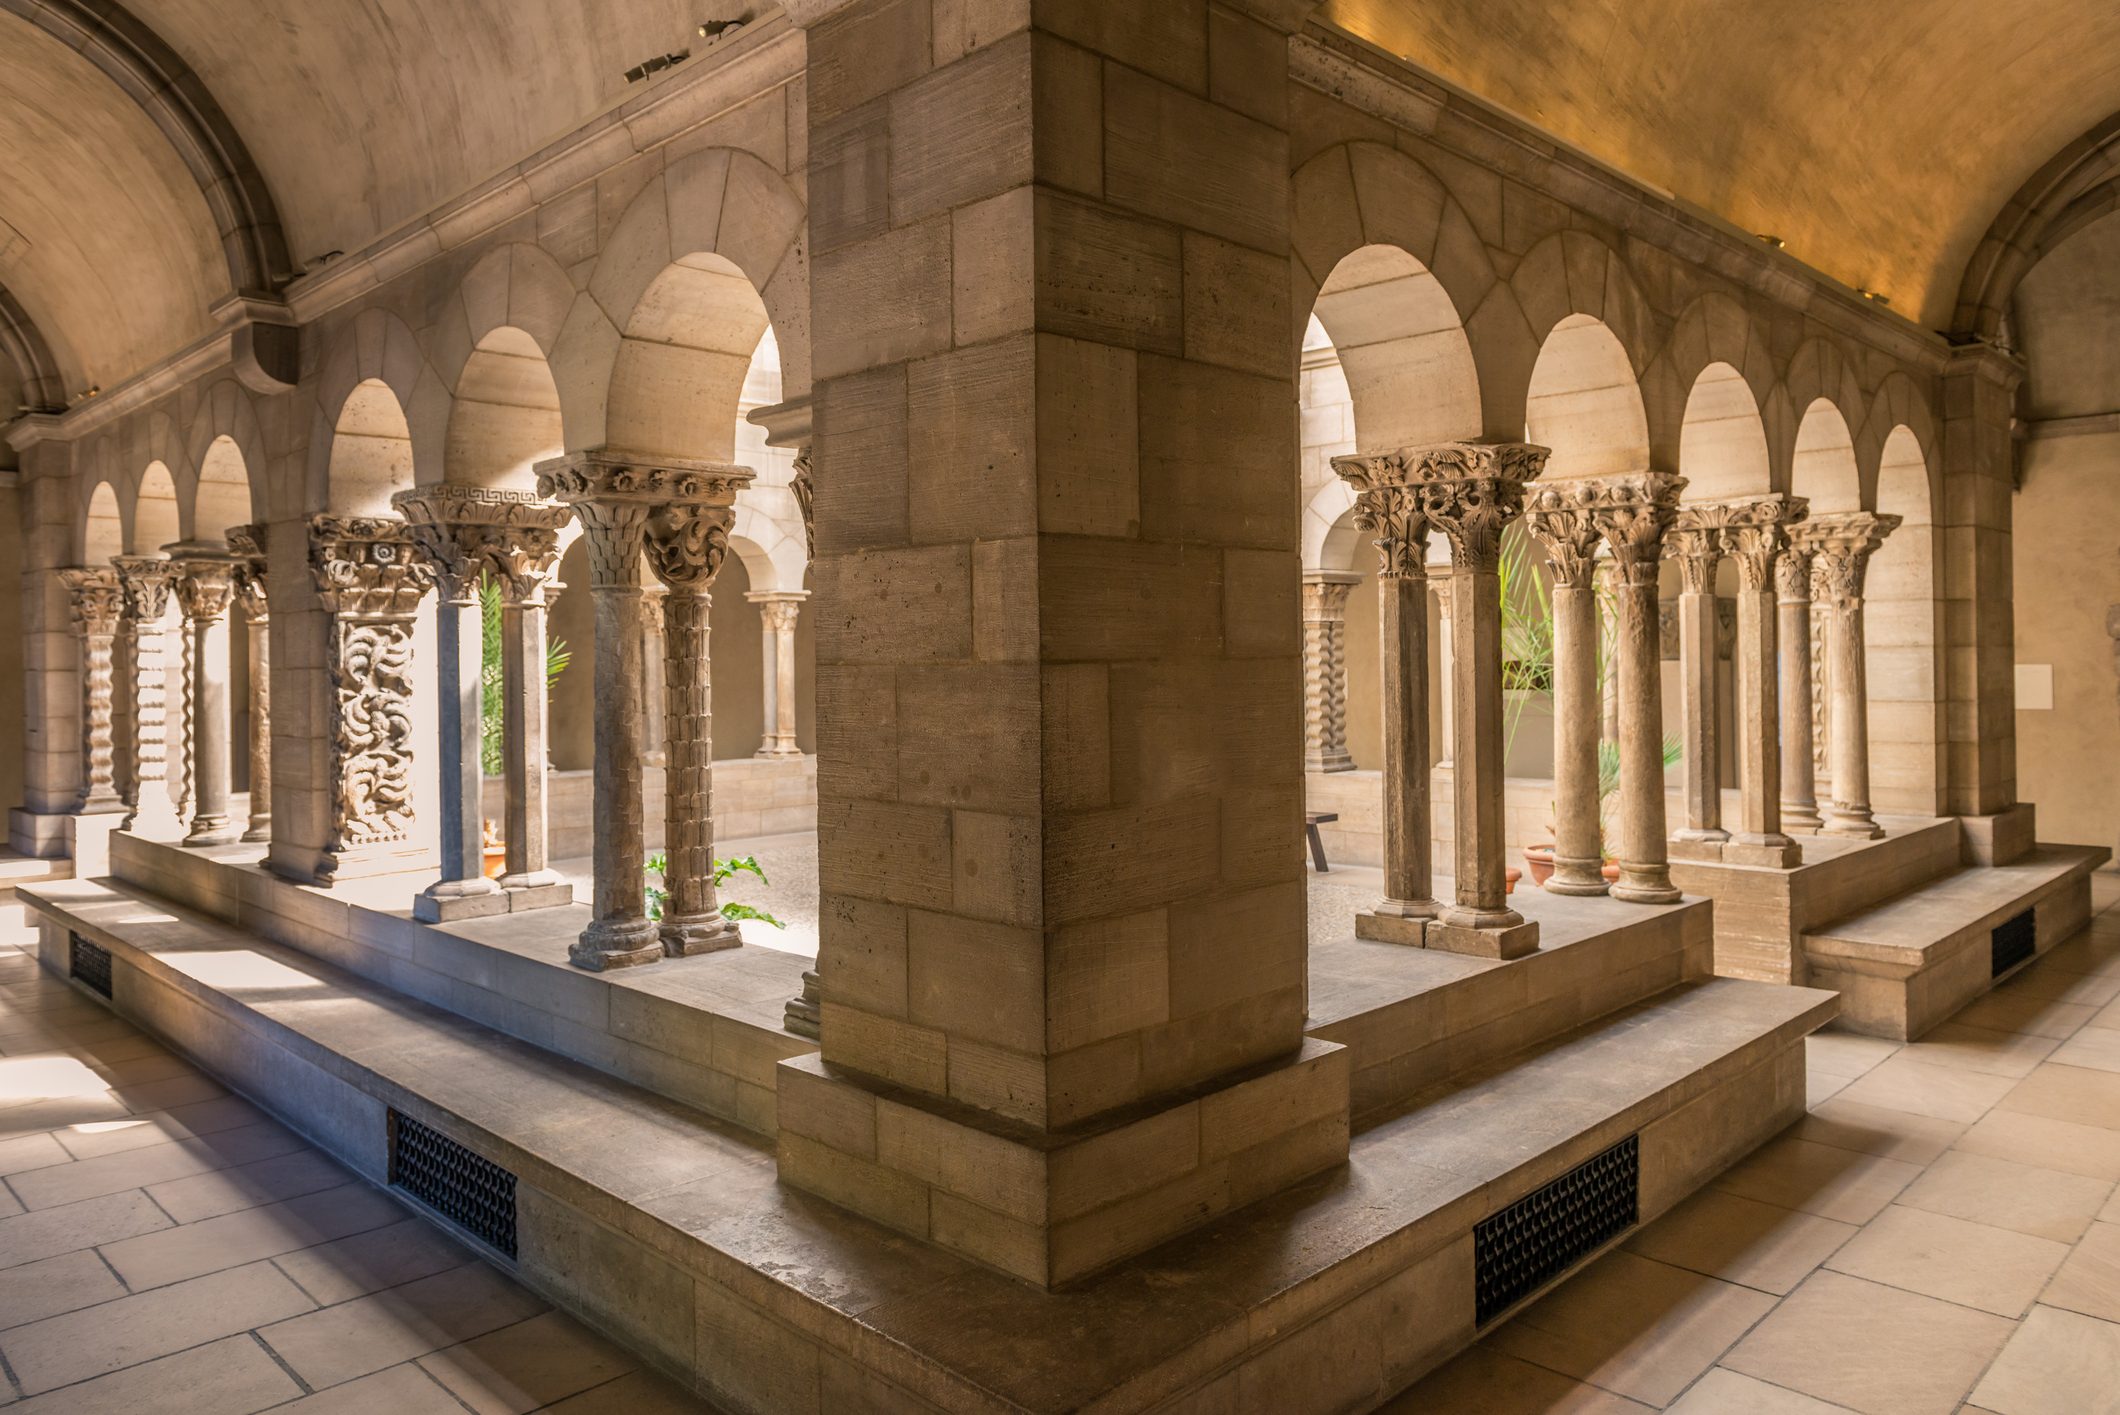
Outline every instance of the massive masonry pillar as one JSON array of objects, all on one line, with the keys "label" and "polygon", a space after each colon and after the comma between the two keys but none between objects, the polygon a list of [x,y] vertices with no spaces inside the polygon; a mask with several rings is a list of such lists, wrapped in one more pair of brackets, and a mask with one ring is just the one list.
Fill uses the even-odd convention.
[{"label": "massive masonry pillar", "polygon": [[[1942,481],[1943,592],[1949,635],[1944,677],[1948,698],[1948,809],[1955,815],[2000,816],[2018,807],[2016,776],[2012,520],[2016,454],[2013,433],[2015,393],[2026,372],[2020,361],[1990,344],[1975,344],[1954,349],[1943,373]],[[2031,844],[2029,818],[2001,833],[2018,843],[2002,859]]]},{"label": "massive masonry pillar", "polygon": [[1063,1284],[1345,1160],[1348,1133],[1346,1053],[1306,1038],[1298,509],[1293,489],[1298,328],[1290,247],[1285,32],[1222,8],[1031,1],[991,27],[930,26],[930,5],[854,0],[808,28],[821,890],[821,1054],[783,1062],[778,1095],[782,1179],[1037,1284]]}]

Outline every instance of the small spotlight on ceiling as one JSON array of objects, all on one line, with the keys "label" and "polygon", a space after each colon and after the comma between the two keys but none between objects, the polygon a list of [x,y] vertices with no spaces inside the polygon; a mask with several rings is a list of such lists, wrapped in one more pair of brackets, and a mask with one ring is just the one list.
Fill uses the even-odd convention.
[{"label": "small spotlight on ceiling", "polygon": [[641,82],[651,76],[683,62],[690,57],[690,50],[685,50],[654,56],[624,72],[624,78],[629,83]]},{"label": "small spotlight on ceiling", "polygon": [[1786,244],[1783,238],[1770,233],[1757,233],[1757,238],[1770,248],[1777,250],[1784,249]]},{"label": "small spotlight on ceiling", "polygon": [[344,251],[335,249],[309,259],[308,265],[312,267],[322,267],[343,258]]},{"label": "small spotlight on ceiling", "polygon": [[1881,306],[1889,306],[1891,302],[1890,297],[1877,291],[1859,287],[1857,293],[1866,300]]},{"label": "small spotlight on ceiling", "polygon": [[702,38],[713,41],[730,36],[742,28],[748,19],[748,15],[740,15],[731,18],[701,22],[696,28],[696,33]]}]

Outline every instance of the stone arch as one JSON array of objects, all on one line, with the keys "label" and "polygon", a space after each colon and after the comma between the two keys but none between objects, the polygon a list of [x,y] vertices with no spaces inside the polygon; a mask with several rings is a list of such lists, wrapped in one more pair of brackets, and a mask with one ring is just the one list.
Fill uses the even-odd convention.
[{"label": "stone arch", "polygon": [[1811,514],[1863,510],[1862,486],[1848,423],[1833,399],[1820,395],[1805,405],[1793,444],[1789,490],[1795,495],[1808,498]]},{"label": "stone arch", "polygon": [[509,243],[487,252],[465,276],[429,332],[428,347],[436,375],[452,395],[443,442],[443,480],[462,484],[527,489],[534,485],[534,463],[562,452],[566,445],[561,398],[551,360],[577,292],[552,257],[533,245]]},{"label": "stone arch", "polygon": [[[1770,418],[1770,447],[1777,455],[1777,489],[1786,489],[1800,495],[1806,493],[1795,483],[1796,467],[1805,425],[1821,400],[1830,404],[1845,429],[1852,430],[1863,425],[1867,400],[1855,371],[1854,359],[1840,343],[1821,337],[1812,337],[1799,346],[1790,361],[1782,386],[1788,418],[1787,441],[1778,440]],[[1852,507],[1818,507],[1813,509],[1856,509]]]},{"label": "stone arch", "polygon": [[[1897,369],[1885,377],[1868,406],[1866,416],[1855,438],[1858,467],[1862,478],[1865,503],[1885,512],[1898,512],[1898,507],[1885,505],[1879,498],[1885,450],[1891,439],[1904,435],[1913,439],[1929,469],[1924,501],[1929,507],[1941,503],[1939,439],[1934,415],[1928,399],[1914,379]],[[1896,493],[1897,499],[1909,499],[1904,487]],[[1905,465],[1903,450],[1899,465]]]},{"label": "stone arch", "polygon": [[52,348],[34,321],[5,286],[0,286],[0,355],[9,358],[16,366],[21,382],[21,398],[24,405],[36,411],[59,412],[65,409],[66,395],[64,377]]},{"label": "stone arch", "polygon": [[141,472],[134,491],[134,503],[126,543],[127,553],[146,555],[158,554],[165,546],[185,539],[184,521],[187,513],[179,499],[177,479],[166,463],[156,460],[148,464]]},{"label": "stone arch", "polygon": [[1995,340],[2003,334],[2015,288],[2042,256],[2087,215],[2111,208],[2120,184],[2120,113],[2114,113],[2070,142],[2032,174],[2000,211],[1968,261],[1952,319],[1952,330],[1963,339]]},{"label": "stone arch", "polygon": [[1619,336],[1592,313],[1567,313],[1551,325],[1534,362],[1526,388],[1523,437],[1553,449],[1545,475],[1547,479],[1599,476],[1646,470],[1650,453],[1648,423],[1635,363]]},{"label": "stone arch", "polygon": [[[1511,305],[1476,311],[1469,325],[1489,399],[1505,395],[1508,409],[1527,408],[1532,394],[1532,373],[1549,348],[1554,332],[1564,324],[1579,329],[1586,318],[1603,325],[1622,350],[1632,378],[1639,384],[1657,342],[1657,317],[1629,267],[1614,251],[1588,232],[1564,231],[1544,238],[1527,253],[1506,282]],[[1497,428],[1497,435],[1521,437],[1519,428]],[[1490,423],[1497,411],[1490,402]]]},{"label": "stone arch", "polygon": [[389,492],[417,484],[419,468],[440,466],[440,435],[447,422],[448,395],[410,330],[399,319],[380,309],[364,310],[333,344],[318,373],[316,412],[312,426],[305,512],[332,511],[342,514],[387,514]]},{"label": "stone arch", "polygon": [[1865,638],[1873,804],[1881,810],[1924,815],[1938,815],[1946,809],[1947,749],[1941,538],[1936,522],[1936,462],[1933,445],[1902,420],[1885,433],[1872,472],[1872,503],[1880,513],[1900,516],[1901,522],[1870,560],[1865,587]]},{"label": "stone arch", "polygon": [[1686,307],[1642,379],[1650,426],[1652,458],[1657,466],[1678,465],[1690,405],[1703,375],[1714,365],[1723,365],[1734,371],[1750,391],[1753,408],[1764,421],[1780,374],[1764,332],[1741,302],[1721,292],[1709,292]]},{"label": "stone arch", "polygon": [[[665,428],[658,435],[687,442],[687,448],[648,447],[695,456],[727,455],[733,434],[735,393],[766,325],[776,332],[787,398],[802,396],[810,389],[806,204],[785,179],[751,153],[714,147],[687,155],[648,182],[629,204],[602,250],[584,293],[575,300],[552,353],[555,367],[580,373],[561,377],[562,404],[569,447],[616,445],[645,425],[653,433],[651,407],[669,403],[649,386],[660,365],[683,363],[683,355],[654,356],[649,344],[690,350],[696,364],[722,363],[729,394],[729,427],[703,440],[690,431]],[[708,319],[717,312],[733,317],[740,308],[743,339],[735,328],[712,332]],[[747,285],[748,303],[737,298],[737,285]]]},{"label": "stone arch", "polygon": [[185,538],[224,543],[230,530],[254,521],[249,465],[240,445],[225,433],[209,443],[198,469],[195,496],[189,508],[190,518]]},{"label": "stone arch", "polygon": [[1338,355],[1354,412],[1354,435],[1359,448],[1376,450],[1478,436],[1483,426],[1477,366],[1459,312],[1444,286],[1419,259],[1395,244],[1367,244],[1347,254],[1328,274],[1316,297],[1313,313]]},{"label": "stone arch", "polygon": [[71,564],[94,567],[107,563],[114,556],[123,554],[131,533],[130,517],[115,481],[109,474],[107,467],[96,467],[81,481],[72,539]]},{"label": "stone arch", "polygon": [[1773,475],[1765,422],[1751,382],[1730,363],[1717,361],[1702,369],[1690,388],[1681,421],[1676,470],[1687,479],[1684,499],[1697,500],[1767,493],[1772,490]]},{"label": "stone arch", "polygon": [[261,474],[266,466],[264,438],[249,392],[233,378],[223,378],[206,390],[186,432],[186,460],[193,468],[203,468],[210,450],[223,440],[232,444],[240,458],[247,484],[249,520],[255,522],[271,518],[268,479]]}]

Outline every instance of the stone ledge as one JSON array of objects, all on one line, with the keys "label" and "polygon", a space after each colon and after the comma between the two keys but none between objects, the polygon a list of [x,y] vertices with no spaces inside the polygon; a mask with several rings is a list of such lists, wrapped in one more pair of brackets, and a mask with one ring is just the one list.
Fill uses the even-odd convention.
[{"label": "stone ledge", "polygon": [[1297,1053],[1200,1091],[1065,1132],[1037,1132],[828,1065],[815,1054],[782,1061],[778,1086],[781,1178],[876,1220],[1040,1286],[1063,1286],[1346,1160],[1349,1131],[1349,1055],[1339,1044],[1307,1039]]}]

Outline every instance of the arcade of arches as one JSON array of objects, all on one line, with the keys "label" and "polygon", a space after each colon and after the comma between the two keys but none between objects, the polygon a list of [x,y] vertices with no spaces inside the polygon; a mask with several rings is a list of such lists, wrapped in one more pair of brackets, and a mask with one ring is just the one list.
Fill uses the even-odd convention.
[{"label": "arcade of arches", "polygon": [[[2120,1051],[2110,849],[2120,832],[2120,193],[2120,26],[2072,0],[2012,27],[2015,63],[2082,73],[1962,132],[1949,174],[1908,175],[1914,132],[1885,96],[2006,44],[1977,25],[1875,49],[1860,92],[1746,118],[1761,59],[1831,17],[1803,0],[1710,37],[1672,0],[1599,37],[1521,6],[1362,0],[783,0],[782,6],[446,6],[264,26],[248,47],[197,6],[0,0],[0,669],[23,693],[0,738],[23,992],[94,1042],[135,1026],[418,1216],[612,1342],[658,1399],[744,1411],[1481,1409],[2083,1410],[2113,1391],[2054,1355],[2120,1372]],[[17,1394],[114,1409],[131,1371],[47,1356],[154,1285],[100,1307],[50,1297],[30,1216],[0,1220],[0,1355]],[[164,1123],[118,1083],[79,1116],[28,1079],[47,1208],[142,1183],[97,1126]],[[1987,1109],[2025,1120],[2012,1199],[1984,1205],[1966,1171]],[[352,1372],[255,1323],[279,1370],[321,1400]],[[1624,1262],[1694,1288],[1581,1310]],[[246,1166],[171,1119],[189,1176]],[[1886,1338],[1835,1327],[1834,1303],[1907,1326]],[[1899,1204],[1849,1196],[1934,1162]],[[1651,61],[1682,32],[1699,62],[1675,79]],[[5,1052],[71,1045],[30,1025]]]}]

